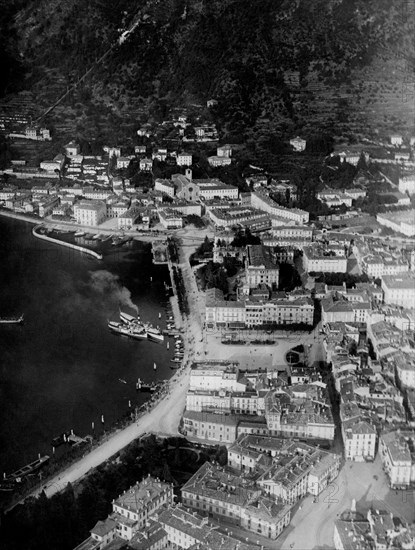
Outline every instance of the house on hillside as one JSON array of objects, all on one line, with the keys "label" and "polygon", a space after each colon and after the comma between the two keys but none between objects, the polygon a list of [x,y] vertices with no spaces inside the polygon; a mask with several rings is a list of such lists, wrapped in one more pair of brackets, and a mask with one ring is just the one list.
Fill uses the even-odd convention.
[{"label": "house on hillside", "polygon": [[295,151],[300,152],[305,150],[306,146],[306,140],[302,139],[302,138],[298,136],[290,140],[290,144],[293,148]]}]

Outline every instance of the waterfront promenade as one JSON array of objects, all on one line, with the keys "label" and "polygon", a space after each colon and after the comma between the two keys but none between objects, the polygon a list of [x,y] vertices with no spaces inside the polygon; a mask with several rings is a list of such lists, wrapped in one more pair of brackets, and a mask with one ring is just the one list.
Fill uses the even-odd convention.
[{"label": "waterfront promenade", "polygon": [[42,225],[59,230],[74,231],[83,231],[93,233],[99,233],[109,235],[115,234],[133,237],[138,240],[145,242],[165,241],[168,233],[154,232],[149,231],[144,233],[139,232],[135,230],[121,230],[117,228],[106,228],[101,225],[99,226],[89,226],[83,225],[73,222],[67,222],[67,221],[36,218],[0,209],[0,215],[7,218],[22,221],[36,225]]},{"label": "waterfront promenade", "polygon": [[[125,428],[118,431],[111,435],[94,449],[62,471],[58,473],[20,501],[21,503],[29,496],[37,497],[43,490],[48,498],[63,490],[69,483],[74,484],[86,475],[90,471],[109,459],[142,435],[149,432],[163,436],[172,436],[179,435],[178,429],[185,406],[190,373],[190,367],[194,360],[200,359],[203,351],[202,322],[198,305],[198,293],[193,274],[187,259],[201,238],[198,234],[193,241],[190,237],[185,247],[185,253],[181,248],[180,255],[180,266],[183,271],[185,285],[189,301],[190,314],[183,319],[178,307],[173,308],[176,325],[181,327],[182,336],[185,352],[182,369],[176,371],[166,387],[166,391],[151,404],[146,412],[139,414],[138,419]],[[15,502],[6,512],[19,503]]]},{"label": "waterfront promenade", "polygon": [[189,375],[189,367],[181,372],[174,375],[170,381],[169,388],[166,395],[150,410],[129,426],[112,435],[99,446],[50,480],[43,486],[29,496],[37,496],[44,490],[46,496],[50,497],[64,489],[68,483],[75,483],[83,477],[90,471],[109,459],[136,439],[148,432],[163,435],[178,435],[178,428],[184,407]]}]

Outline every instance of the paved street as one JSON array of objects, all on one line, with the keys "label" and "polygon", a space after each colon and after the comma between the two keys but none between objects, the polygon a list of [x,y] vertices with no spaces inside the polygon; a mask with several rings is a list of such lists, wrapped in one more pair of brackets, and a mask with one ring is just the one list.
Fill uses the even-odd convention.
[{"label": "paved street", "polygon": [[415,519],[415,508],[414,491],[397,492],[389,490],[386,477],[382,469],[381,462],[378,457],[374,463],[346,463],[336,480],[328,486],[324,492],[318,497],[318,502],[313,502],[313,498],[309,496],[301,503],[301,507],[294,515],[289,527],[278,541],[275,547],[283,550],[294,548],[303,550],[320,549],[324,548],[329,549],[333,548],[333,536],[334,522],[341,513],[351,507],[352,499],[356,500],[357,510],[366,511],[372,504],[375,509],[385,509],[392,513],[402,515],[409,523]]}]

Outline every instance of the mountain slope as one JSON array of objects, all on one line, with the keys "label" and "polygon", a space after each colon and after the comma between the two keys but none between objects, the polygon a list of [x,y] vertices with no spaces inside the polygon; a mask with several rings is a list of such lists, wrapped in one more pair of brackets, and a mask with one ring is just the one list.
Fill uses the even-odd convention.
[{"label": "mountain slope", "polygon": [[161,102],[170,106],[215,97],[220,101],[215,114],[224,134],[228,136],[257,139],[259,135],[323,131],[339,135],[356,134],[368,128],[404,130],[413,125],[413,102],[404,100],[405,82],[412,77],[414,64],[413,21],[404,10],[406,3],[402,0],[194,0],[135,1],[133,8],[128,0],[92,0],[87,3],[82,0],[30,0],[22,3],[15,0],[12,10],[13,24],[8,32],[13,36],[11,57],[22,61],[26,74],[25,86],[32,88],[45,106],[51,101],[51,90],[57,95],[72,83],[112,45],[139,13],[142,21],[124,43],[114,48],[102,64],[94,70],[83,85],[87,98],[96,104],[102,103],[121,116],[127,115],[145,100],[145,106]]}]

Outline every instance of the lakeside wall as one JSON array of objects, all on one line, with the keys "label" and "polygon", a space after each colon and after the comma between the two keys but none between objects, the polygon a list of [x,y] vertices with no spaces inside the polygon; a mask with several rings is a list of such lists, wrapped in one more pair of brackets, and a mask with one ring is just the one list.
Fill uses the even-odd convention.
[{"label": "lakeside wall", "polygon": [[103,260],[103,255],[84,247],[56,239],[52,238],[48,236],[37,233],[36,229],[39,229],[40,225],[36,225],[32,230],[33,236],[40,239],[67,247],[92,256],[99,260]]},{"label": "lakeside wall", "polygon": [[3,216],[7,218],[14,219],[38,225],[40,220],[38,219],[32,218],[23,214],[16,213],[11,211],[7,211],[2,209],[0,209],[0,216]]}]

